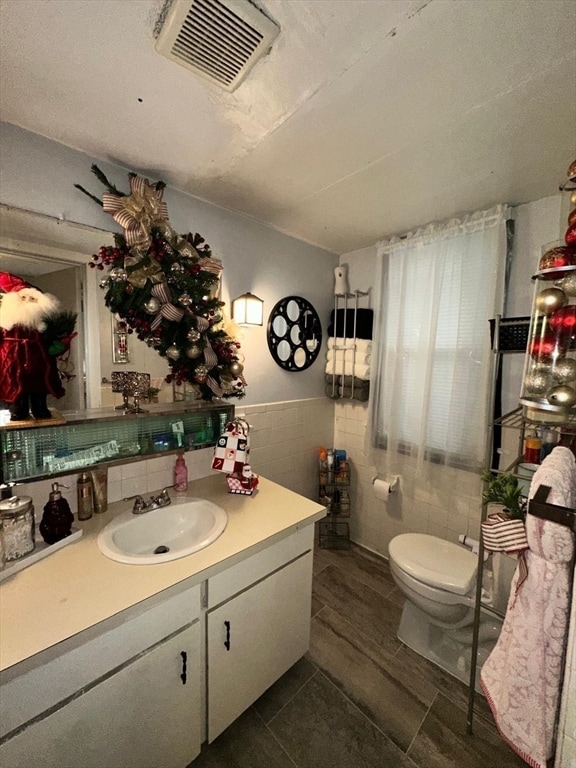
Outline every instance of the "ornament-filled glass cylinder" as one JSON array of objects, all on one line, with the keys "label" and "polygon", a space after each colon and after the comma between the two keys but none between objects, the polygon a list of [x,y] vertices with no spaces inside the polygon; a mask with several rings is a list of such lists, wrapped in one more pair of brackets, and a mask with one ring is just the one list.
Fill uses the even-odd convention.
[{"label": "ornament-filled glass cylinder", "polygon": [[576,413],[576,251],[563,243],[554,243],[543,247],[537,273],[534,277],[534,295],[528,341],[525,360],[520,401],[529,418],[540,412],[545,420],[553,421],[564,419],[568,413]]}]

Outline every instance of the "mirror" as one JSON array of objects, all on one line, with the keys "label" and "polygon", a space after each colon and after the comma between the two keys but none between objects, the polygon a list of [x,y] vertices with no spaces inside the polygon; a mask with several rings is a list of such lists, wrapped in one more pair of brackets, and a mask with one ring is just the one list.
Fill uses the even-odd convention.
[{"label": "mirror", "polygon": [[[78,314],[76,329],[78,333],[71,346],[71,362],[74,368],[74,378],[63,384],[67,394],[57,400],[49,398],[48,406],[63,410],[80,410],[117,404],[118,396],[112,394],[112,372],[130,370],[149,373],[152,378],[152,386],[158,386],[169,371],[166,361],[133,334],[128,336],[130,363],[113,363],[113,316],[104,303],[104,293],[98,285],[105,273],[89,268],[90,257],[103,245],[114,244],[111,232],[48,217],[3,205],[0,208],[0,269],[18,275],[42,290],[56,295],[65,306]],[[164,399],[172,399],[172,387],[164,384]],[[111,383],[102,386],[102,378]]]},{"label": "mirror", "polygon": [[313,306],[305,298],[292,296],[281,300],[273,308],[269,317],[267,331],[267,341],[272,357],[279,366],[288,371],[295,372],[305,370],[314,362],[320,351],[322,337],[322,333],[320,320]]}]

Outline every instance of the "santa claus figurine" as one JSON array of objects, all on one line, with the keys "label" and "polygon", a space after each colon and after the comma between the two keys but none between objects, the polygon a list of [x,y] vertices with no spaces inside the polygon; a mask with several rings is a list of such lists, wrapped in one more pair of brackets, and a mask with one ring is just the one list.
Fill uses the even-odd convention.
[{"label": "santa claus figurine", "polygon": [[41,291],[24,280],[7,272],[0,272],[0,400],[10,405],[11,421],[27,420],[30,416],[30,410],[34,419],[50,419],[51,415],[46,402],[48,394],[60,399],[65,393],[60,380],[55,356],[49,354],[44,333],[51,318],[62,311],[61,304],[55,296]]}]

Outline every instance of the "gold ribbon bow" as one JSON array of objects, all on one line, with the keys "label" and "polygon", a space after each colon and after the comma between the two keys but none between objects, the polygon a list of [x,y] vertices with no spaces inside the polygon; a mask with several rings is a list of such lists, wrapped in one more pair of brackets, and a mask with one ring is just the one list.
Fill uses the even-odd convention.
[{"label": "gold ribbon bow", "polygon": [[124,228],[127,245],[142,248],[147,248],[151,240],[151,231],[154,226],[159,226],[168,220],[168,211],[166,203],[162,200],[163,190],[157,188],[146,179],[135,174],[129,174],[131,194],[127,196],[119,196],[109,193],[103,194],[102,198],[104,211],[111,214],[114,220]]},{"label": "gold ribbon bow", "polygon": [[158,299],[160,306],[159,310],[151,324],[151,330],[155,330],[160,324],[163,318],[175,322],[179,322],[182,318],[185,312],[171,303],[171,296],[166,283],[161,283],[153,286],[151,292],[152,296]]}]

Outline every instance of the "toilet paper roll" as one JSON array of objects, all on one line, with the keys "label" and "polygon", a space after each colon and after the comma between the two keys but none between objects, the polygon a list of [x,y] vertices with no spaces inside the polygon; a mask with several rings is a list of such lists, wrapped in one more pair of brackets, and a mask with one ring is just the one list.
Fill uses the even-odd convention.
[{"label": "toilet paper roll", "polygon": [[375,479],[373,483],[373,487],[375,496],[382,501],[387,502],[390,496],[393,491],[390,483],[384,480],[379,479]]}]

